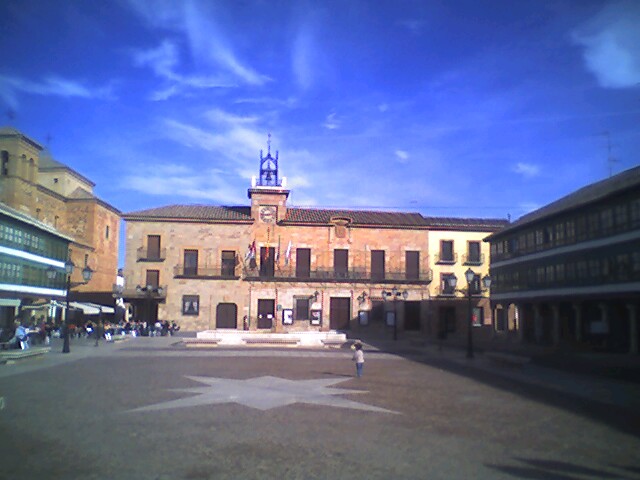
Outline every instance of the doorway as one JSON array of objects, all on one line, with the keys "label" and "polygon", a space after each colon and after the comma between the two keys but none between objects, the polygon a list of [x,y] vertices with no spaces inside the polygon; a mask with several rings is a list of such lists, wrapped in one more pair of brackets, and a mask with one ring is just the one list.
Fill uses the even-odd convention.
[{"label": "doorway", "polygon": [[350,330],[350,322],[351,302],[350,298],[331,297],[330,300],[330,328],[334,330]]},{"label": "doorway", "polygon": [[273,321],[275,313],[275,300],[271,299],[258,299],[258,312],[257,329],[271,329],[273,326]]},{"label": "doorway", "polygon": [[216,329],[237,329],[237,305],[232,303],[219,303],[216,308]]}]

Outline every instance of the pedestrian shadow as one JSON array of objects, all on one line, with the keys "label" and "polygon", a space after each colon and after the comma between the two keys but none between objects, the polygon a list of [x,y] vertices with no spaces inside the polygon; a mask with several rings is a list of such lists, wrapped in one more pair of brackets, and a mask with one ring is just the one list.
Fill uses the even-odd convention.
[{"label": "pedestrian shadow", "polygon": [[[536,480],[580,480],[586,476],[602,479],[625,479],[632,480],[637,477],[632,477],[622,476],[619,472],[615,472],[593,468],[562,461],[535,459],[515,458],[515,460],[524,464],[526,466],[512,465],[506,465],[484,464],[487,467],[518,478]],[[607,466],[617,470],[630,469],[634,470],[638,467],[620,467],[613,465]]]}]

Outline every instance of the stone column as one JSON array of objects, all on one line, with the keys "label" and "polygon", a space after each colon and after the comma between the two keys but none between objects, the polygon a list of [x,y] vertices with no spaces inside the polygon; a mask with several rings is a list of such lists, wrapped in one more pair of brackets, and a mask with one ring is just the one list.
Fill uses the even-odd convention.
[{"label": "stone column", "polygon": [[638,354],[638,324],[637,309],[635,304],[626,304],[629,314],[629,333],[630,341],[629,354]]},{"label": "stone column", "polygon": [[537,303],[533,305],[534,317],[534,339],[536,344],[541,343],[543,336],[543,323],[542,318],[540,312],[540,307]]},{"label": "stone column", "polygon": [[517,338],[519,343],[524,343],[524,321],[522,312],[519,304],[514,304],[514,321],[517,331]]},{"label": "stone column", "polygon": [[560,325],[559,306],[556,304],[552,304],[551,307],[553,317],[552,318],[552,339],[553,345],[558,345],[560,342]]},{"label": "stone column", "polygon": [[575,334],[575,339],[577,343],[582,343],[582,311],[580,303],[573,303],[573,307],[575,314],[575,325],[576,329]]}]

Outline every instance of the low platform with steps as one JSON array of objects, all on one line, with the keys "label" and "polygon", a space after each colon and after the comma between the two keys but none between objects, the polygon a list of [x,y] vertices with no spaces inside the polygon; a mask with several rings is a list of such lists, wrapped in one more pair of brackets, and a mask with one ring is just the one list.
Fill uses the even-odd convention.
[{"label": "low platform with steps", "polygon": [[189,347],[226,346],[282,346],[305,347],[340,347],[348,342],[346,334],[334,331],[322,332],[306,332],[272,333],[254,332],[239,330],[208,330],[197,333],[196,338],[184,338],[183,343]]}]

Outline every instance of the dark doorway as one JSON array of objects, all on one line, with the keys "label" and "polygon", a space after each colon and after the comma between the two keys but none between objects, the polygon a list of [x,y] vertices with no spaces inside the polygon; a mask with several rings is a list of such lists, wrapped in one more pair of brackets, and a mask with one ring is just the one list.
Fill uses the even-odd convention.
[{"label": "dark doorway", "polygon": [[381,325],[384,323],[384,301],[374,300],[373,299],[370,317],[370,322]]},{"label": "dark doorway", "polygon": [[216,312],[216,328],[221,329],[225,328],[232,329],[237,329],[237,305],[232,303],[221,303],[217,305]]},{"label": "dark doorway", "polygon": [[344,298],[332,297],[330,300],[330,328],[334,330],[346,330],[350,329],[350,310],[351,312],[350,298]]},{"label": "dark doorway", "polygon": [[257,329],[271,329],[273,325],[273,321],[275,313],[275,300],[271,299],[258,299],[258,316]]},{"label": "dark doorway", "polygon": [[420,330],[421,322],[420,323],[421,309],[421,301],[404,301],[405,311],[405,330],[410,331],[416,331]]}]

